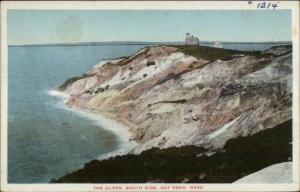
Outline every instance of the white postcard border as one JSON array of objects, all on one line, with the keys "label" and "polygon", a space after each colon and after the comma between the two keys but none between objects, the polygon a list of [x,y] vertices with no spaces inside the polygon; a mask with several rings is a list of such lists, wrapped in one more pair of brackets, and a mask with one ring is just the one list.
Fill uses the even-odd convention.
[{"label": "white postcard border", "polygon": [[[294,191],[299,189],[299,89],[299,8],[299,2],[295,1],[280,1],[278,9],[287,9],[292,11],[292,31],[293,53],[293,184],[8,184],[7,181],[7,99],[7,75],[8,55],[7,32],[7,10],[12,9],[37,9],[46,10],[50,9],[69,10],[257,10],[255,3],[249,4],[245,1],[164,1],[124,1],[98,2],[90,1],[86,2],[80,1],[73,2],[65,1],[61,2],[47,1],[33,1],[19,2],[1,2],[1,191],[91,191],[121,191],[119,190],[108,190],[112,186],[131,186],[142,187],[142,190],[125,190],[128,191],[148,191],[144,186],[188,186],[202,185],[204,189],[190,190],[165,190],[168,191]],[[107,190],[96,190],[101,187]]]}]

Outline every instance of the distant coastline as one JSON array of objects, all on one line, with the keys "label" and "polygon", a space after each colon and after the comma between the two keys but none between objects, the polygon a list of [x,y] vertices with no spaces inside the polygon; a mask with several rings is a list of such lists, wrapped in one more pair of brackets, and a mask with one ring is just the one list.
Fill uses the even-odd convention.
[{"label": "distant coastline", "polygon": [[[111,42],[88,42],[68,43],[54,43],[34,44],[30,44],[10,45],[7,46],[11,47],[24,47],[43,46],[84,46],[97,45],[101,45],[105,46],[106,45],[184,45],[184,41],[165,42],[161,42],[133,41],[113,41]],[[224,41],[223,44],[292,44],[292,41],[288,41],[264,42],[236,42]],[[213,44],[216,42],[212,41],[200,41],[200,44]]]}]

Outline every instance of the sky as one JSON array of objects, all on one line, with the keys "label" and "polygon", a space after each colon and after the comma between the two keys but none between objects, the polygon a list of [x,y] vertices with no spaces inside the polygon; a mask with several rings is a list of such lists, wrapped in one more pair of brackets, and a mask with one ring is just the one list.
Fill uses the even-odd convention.
[{"label": "sky", "polygon": [[188,32],[197,37],[202,41],[217,41],[250,42],[279,41],[291,41],[291,12],[288,10],[246,10],[241,11],[237,10],[213,11],[208,10],[180,11],[162,11],[114,10],[28,10],[8,10],[8,45],[36,44],[57,43],[98,42],[123,41],[157,41],[161,42],[180,41],[184,41],[185,33]]}]

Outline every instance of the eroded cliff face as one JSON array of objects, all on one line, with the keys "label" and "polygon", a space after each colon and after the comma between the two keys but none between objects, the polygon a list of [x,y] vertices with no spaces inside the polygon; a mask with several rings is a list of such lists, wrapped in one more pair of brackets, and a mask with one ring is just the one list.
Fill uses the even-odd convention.
[{"label": "eroded cliff face", "polygon": [[292,118],[292,46],[277,46],[263,52],[248,52],[193,46],[158,46],[145,48],[130,57],[116,59],[102,62],[80,77],[71,78],[57,89],[71,95],[67,104],[73,106],[105,114],[129,127],[132,134],[132,138],[140,144],[131,152],[138,153],[153,147],[164,148],[194,145],[211,149],[222,148],[229,139],[251,135],[265,129],[272,128],[281,123]]}]

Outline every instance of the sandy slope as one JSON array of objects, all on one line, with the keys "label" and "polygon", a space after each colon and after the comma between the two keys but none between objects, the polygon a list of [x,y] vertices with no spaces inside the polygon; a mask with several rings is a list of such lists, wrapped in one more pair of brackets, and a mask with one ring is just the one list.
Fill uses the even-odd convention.
[{"label": "sandy slope", "polygon": [[229,139],[253,134],[265,129],[271,128],[283,122],[292,118],[292,92],[291,88],[292,76],[292,48],[288,46],[276,47],[263,52],[241,52],[229,50],[201,47],[189,47],[158,46],[145,48],[130,57],[109,61],[102,62],[81,77],[71,78],[57,89],[70,95],[68,105],[86,109],[96,113],[105,113],[111,118],[129,127],[132,134],[130,138],[139,143],[132,152],[139,153],[153,147],[164,148],[194,145],[211,149],[222,148]]},{"label": "sandy slope", "polygon": [[234,183],[238,184],[247,183],[254,183],[252,184],[258,183],[256,184],[263,183],[291,183],[292,181],[292,162],[283,162],[285,163],[281,163],[270,166],[259,171],[244,177],[234,182]]}]

